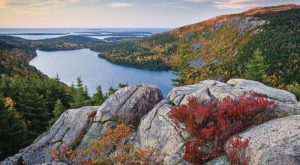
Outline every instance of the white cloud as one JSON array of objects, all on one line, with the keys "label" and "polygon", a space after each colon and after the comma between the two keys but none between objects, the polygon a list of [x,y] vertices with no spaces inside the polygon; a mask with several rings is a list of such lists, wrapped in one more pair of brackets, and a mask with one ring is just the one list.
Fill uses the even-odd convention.
[{"label": "white cloud", "polygon": [[82,1],[80,0],[28,0],[24,1],[16,0],[0,0],[0,6],[2,1],[6,2],[6,7],[20,8],[24,7],[33,8],[52,8],[61,7],[74,4],[79,3]]},{"label": "white cloud", "polygon": [[256,0],[216,0],[212,2],[214,3],[214,4],[217,8],[222,9],[238,9],[242,8],[258,6],[258,3],[257,5]]},{"label": "white cloud", "polygon": [[119,2],[115,2],[108,5],[111,7],[116,8],[123,8],[134,7],[137,5],[130,3],[125,3]]},{"label": "white cloud", "polygon": [[268,1],[270,0],[259,0],[261,1],[255,0],[184,0],[185,2],[196,3],[202,3],[211,4],[220,9],[238,9],[242,8],[258,6],[259,4],[259,2]]}]

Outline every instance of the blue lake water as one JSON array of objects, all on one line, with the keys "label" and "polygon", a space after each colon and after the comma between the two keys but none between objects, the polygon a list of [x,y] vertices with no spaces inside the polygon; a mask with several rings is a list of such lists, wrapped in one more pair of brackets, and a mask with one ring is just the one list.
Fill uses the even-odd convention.
[{"label": "blue lake water", "polygon": [[109,62],[104,59],[97,57],[98,53],[95,52],[88,49],[79,49],[81,50],[61,51],[54,51],[50,52],[42,51],[37,50],[37,57],[30,61],[30,64],[34,66],[44,73],[50,77],[55,77],[57,73],[62,81],[69,85],[73,82],[75,82],[77,77],[80,75],[85,85],[87,85],[90,95],[96,91],[97,86],[101,85],[103,92],[106,93],[111,85],[115,87],[120,83],[137,84],[145,83],[143,84],[152,84],[158,86],[162,91],[164,96],[166,96],[172,88],[172,83],[171,79],[177,78],[176,77],[173,71],[152,71],[121,66]]}]

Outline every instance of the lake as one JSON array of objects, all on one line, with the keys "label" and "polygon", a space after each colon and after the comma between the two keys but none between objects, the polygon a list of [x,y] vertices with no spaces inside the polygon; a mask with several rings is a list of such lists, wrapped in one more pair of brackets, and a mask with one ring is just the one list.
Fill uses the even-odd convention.
[{"label": "lake", "polygon": [[79,49],[81,50],[55,51],[48,52],[46,51],[41,51],[37,50],[37,57],[30,61],[30,64],[34,66],[41,71],[50,77],[54,78],[58,74],[62,82],[63,82],[69,85],[73,82],[75,82],[77,77],[80,75],[85,85],[87,85],[90,95],[96,91],[97,86],[101,85],[103,92],[106,93],[110,86],[116,87],[119,83],[138,84],[144,83],[145,84],[152,84],[158,86],[162,91],[164,96],[166,96],[172,88],[172,83],[171,79],[177,78],[173,71],[152,71],[128,67],[113,64],[104,59],[98,57],[98,53],[87,49]]}]

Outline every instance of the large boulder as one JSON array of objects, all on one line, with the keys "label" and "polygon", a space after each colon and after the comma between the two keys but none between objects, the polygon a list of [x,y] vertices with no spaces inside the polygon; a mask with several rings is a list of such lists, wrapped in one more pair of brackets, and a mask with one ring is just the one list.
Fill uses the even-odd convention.
[{"label": "large boulder", "polygon": [[97,139],[101,138],[104,133],[108,130],[116,125],[116,124],[121,122],[128,125],[132,125],[135,129],[139,124],[141,118],[156,106],[163,98],[161,91],[156,87],[148,85],[133,85],[119,90],[105,101],[98,110],[94,120],[86,134],[83,138],[82,142],[80,147],[84,147],[89,143],[91,139]]},{"label": "large boulder", "polygon": [[[142,119],[139,127],[137,133],[136,142],[136,146],[142,148],[147,147],[151,147],[155,153],[158,153],[162,159],[166,159],[165,162],[173,162],[174,164],[178,163],[183,162],[182,157],[182,145],[190,136],[183,126],[177,124],[171,120],[168,114],[171,110],[173,106],[167,103],[167,101],[162,101],[150,112]],[[177,150],[180,150],[178,154]],[[180,156],[175,156],[178,155]]]},{"label": "large boulder", "polygon": [[257,93],[265,96],[269,98],[277,100],[281,102],[290,103],[296,103],[297,101],[296,96],[293,94],[287,91],[273,88],[265,85],[259,82],[250,80],[238,79],[232,79],[227,82],[227,84],[231,85],[231,86],[244,89],[244,90],[253,91]]},{"label": "large boulder", "polygon": [[88,129],[89,126],[92,121],[92,114],[96,112],[99,107],[84,107],[79,109],[70,109],[63,113],[60,117],[50,129],[35,140],[31,145],[20,151],[20,153],[14,156],[7,159],[3,162],[0,163],[2,165],[15,165],[21,162],[30,165],[41,164],[47,162],[51,162],[52,160],[51,151],[59,148],[63,144],[71,145],[76,142],[77,138],[83,135],[84,131]]},{"label": "large boulder", "polygon": [[[182,159],[184,150],[183,145],[190,137],[184,126],[173,121],[168,114],[174,107],[189,103],[188,102],[189,98],[194,97],[200,102],[213,101],[219,101],[227,97],[237,100],[243,96],[248,95],[254,92],[276,102],[277,105],[273,112],[267,117],[262,114],[256,116],[260,123],[276,118],[300,114],[300,106],[297,102],[294,95],[289,92],[269,87],[254,81],[235,79],[236,80],[231,80],[227,83],[211,80],[202,81],[197,84],[173,88],[173,90],[169,93],[167,101],[163,101],[159,104],[142,119],[137,132],[136,146],[143,147],[149,146],[153,148],[155,152],[161,156],[161,160],[166,164],[189,164]],[[212,164],[219,164],[221,161],[213,161]],[[226,161],[222,162],[226,164]]]},{"label": "large boulder", "polygon": [[92,107],[85,107],[77,109],[68,110],[60,116],[60,117],[52,127],[33,142],[33,144],[20,151],[20,153],[13,156],[0,163],[2,165],[13,165],[21,162],[32,165],[46,163],[50,163],[55,160],[51,155],[51,151],[60,149],[64,145],[79,149],[85,147],[92,139],[99,139],[108,130],[121,122],[137,127],[140,123],[140,119],[152,109],[158,103],[163,99],[161,91],[156,87],[148,85],[133,85],[119,90],[105,101],[100,107],[96,106]]},{"label": "large boulder", "polygon": [[111,96],[106,102],[102,104],[98,111],[96,115],[95,122],[101,122],[103,123],[107,121],[111,121],[117,118],[123,123],[137,127],[139,123],[141,118],[159,102],[163,99],[161,91],[157,88],[153,86],[147,85],[136,85],[127,87],[121,89]]},{"label": "large boulder", "polygon": [[227,84],[212,80],[206,80],[193,85],[190,85],[173,88],[169,94],[167,96],[170,101],[177,106],[188,103],[188,99],[192,97],[193,97],[197,98],[199,102],[203,101],[204,100],[211,100],[211,94],[209,90],[210,87],[217,86],[227,86]]},{"label": "large boulder", "polygon": [[256,81],[240,79],[231,79],[226,83],[218,82],[220,81],[208,80],[202,81],[196,84],[192,85],[185,86],[173,88],[171,92],[170,92],[168,96],[169,100],[173,102],[177,106],[187,103],[189,98],[193,97],[197,98],[199,102],[208,101],[212,99],[218,100],[222,100],[224,98],[228,96],[232,98],[237,99],[244,95],[251,93],[249,92],[254,92],[258,94],[262,95],[268,98],[276,100],[283,103],[288,103],[292,104],[297,103],[296,96],[290,92],[270,87]]},{"label": "large boulder", "polygon": [[[245,157],[249,157],[249,164],[254,165],[275,165],[279,164],[294,165],[300,165],[300,115],[294,115],[296,116],[291,116],[272,120],[263,124],[250,128],[243,132],[238,134],[240,136],[245,139],[250,139],[250,144],[245,150]],[[228,147],[230,142],[228,142],[226,149],[227,153],[229,149]]]},{"label": "large boulder", "polygon": [[198,102],[203,102],[210,101],[214,100],[219,101],[227,97],[231,97],[232,99],[237,100],[243,96],[248,95],[254,92],[267,98],[275,101],[277,105],[272,114],[267,119],[282,117],[292,115],[300,114],[300,106],[297,102],[295,95],[287,91],[274,88],[265,85],[259,82],[250,80],[238,79],[232,79],[226,83],[218,82],[220,81],[208,80],[202,81],[196,84],[192,85],[185,86],[173,88],[169,94],[168,99],[177,106],[187,104],[191,97],[197,98]]}]

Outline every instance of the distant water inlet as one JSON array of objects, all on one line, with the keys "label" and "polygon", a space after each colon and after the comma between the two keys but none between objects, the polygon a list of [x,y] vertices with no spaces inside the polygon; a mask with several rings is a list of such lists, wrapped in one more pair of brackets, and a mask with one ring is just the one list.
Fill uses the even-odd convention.
[{"label": "distant water inlet", "polygon": [[99,58],[97,53],[88,49],[79,49],[81,50],[61,51],[53,51],[49,52],[45,51],[37,51],[37,57],[30,61],[30,64],[34,66],[45,74],[50,77],[54,77],[58,74],[61,80],[65,83],[69,85],[73,82],[75,82],[77,77],[81,76],[82,79],[85,85],[87,85],[90,94],[93,94],[96,90],[97,86],[101,85],[103,92],[106,93],[110,86],[116,87],[119,83],[138,84],[151,84],[155,85],[160,88],[165,97],[172,88],[172,79],[176,78],[176,75],[171,71],[152,71],[121,66],[109,62],[104,59]]}]

